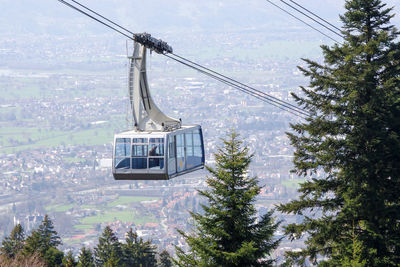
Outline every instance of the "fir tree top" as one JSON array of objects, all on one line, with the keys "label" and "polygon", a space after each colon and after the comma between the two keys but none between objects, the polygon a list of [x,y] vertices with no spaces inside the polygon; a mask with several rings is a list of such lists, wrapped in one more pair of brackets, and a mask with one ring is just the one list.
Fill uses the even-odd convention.
[{"label": "fir tree top", "polygon": [[252,155],[248,155],[248,149],[239,138],[237,133],[231,133],[227,139],[223,141],[223,145],[215,156],[217,165],[213,168],[208,166],[207,170],[213,175],[207,178],[208,190],[200,190],[199,194],[207,199],[207,204],[201,205],[205,213],[190,213],[195,222],[195,234],[187,234],[180,231],[190,247],[189,253],[177,247],[177,258],[173,261],[180,266],[270,266],[274,261],[268,258],[272,250],[277,247],[279,240],[273,239],[273,234],[279,224],[273,223],[272,212],[267,213],[257,222],[256,211],[254,204],[255,198],[260,190],[256,177],[248,177],[248,168],[251,161]]}]

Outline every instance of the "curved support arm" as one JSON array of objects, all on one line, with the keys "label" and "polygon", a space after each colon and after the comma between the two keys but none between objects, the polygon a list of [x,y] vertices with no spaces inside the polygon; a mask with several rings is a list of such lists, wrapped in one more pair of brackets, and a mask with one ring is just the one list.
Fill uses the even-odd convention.
[{"label": "curved support arm", "polygon": [[181,124],[180,120],[172,118],[164,114],[157,106],[154,102],[151,96],[148,84],[146,70],[146,48],[142,45],[136,42],[135,41],[133,55],[130,59],[129,84],[129,96],[136,130],[141,131],[169,131],[175,129],[180,128]]}]

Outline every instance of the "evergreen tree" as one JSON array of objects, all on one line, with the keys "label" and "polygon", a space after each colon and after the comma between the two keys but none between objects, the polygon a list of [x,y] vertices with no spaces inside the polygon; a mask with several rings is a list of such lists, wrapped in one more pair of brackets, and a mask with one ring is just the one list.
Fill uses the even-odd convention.
[{"label": "evergreen tree", "polygon": [[94,267],[94,261],[92,253],[90,249],[89,248],[87,249],[84,247],[82,247],[80,253],[78,262],[77,267]]},{"label": "evergreen tree", "polygon": [[61,244],[61,240],[57,233],[54,229],[53,223],[49,217],[46,214],[39,228],[33,231],[26,241],[26,244],[23,249],[27,252],[34,252],[39,251],[43,255],[50,248],[57,248],[57,246]]},{"label": "evergreen tree", "polygon": [[115,254],[115,251],[112,251],[110,256],[107,260],[104,265],[104,267],[118,267],[122,265],[119,265],[120,259],[120,257]]},{"label": "evergreen tree", "polygon": [[207,199],[208,205],[201,204],[204,214],[190,212],[195,222],[195,231],[192,235],[180,231],[191,249],[186,253],[181,249],[176,247],[177,251],[177,258],[173,261],[179,266],[270,266],[274,263],[272,259],[268,259],[273,249],[277,248],[279,241],[272,237],[279,223],[273,223],[272,212],[267,213],[257,222],[256,211],[254,204],[255,198],[260,190],[256,177],[248,178],[247,172],[252,156],[248,156],[248,147],[242,147],[242,142],[236,133],[232,133],[227,140],[223,140],[224,146],[218,149],[215,168],[206,167],[212,175],[206,181],[211,190],[198,192]]},{"label": "evergreen tree", "polygon": [[126,234],[126,243],[122,245],[122,247],[124,258],[124,262],[126,266],[135,266],[150,267],[157,266],[156,256],[156,249],[154,245],[152,245],[150,241],[143,241],[143,239],[138,237],[137,233],[130,229]]},{"label": "evergreen tree", "polygon": [[62,263],[63,267],[73,267],[77,266],[77,264],[75,260],[71,251],[69,251],[62,261]]},{"label": "evergreen tree", "polygon": [[25,236],[23,228],[20,224],[17,224],[13,229],[11,232],[9,237],[5,237],[3,241],[2,242],[2,246],[0,249],[0,253],[10,258],[15,258],[19,253],[22,249],[24,244],[25,238]]},{"label": "evergreen tree", "polygon": [[[302,87],[304,96],[294,95],[298,103],[311,112],[311,116],[304,122],[292,125],[293,132],[287,134],[295,148],[294,158],[295,172],[311,178],[300,185],[300,198],[280,206],[280,210],[287,213],[304,214],[304,221],[287,227],[286,232],[292,240],[306,235],[306,248],[299,252],[288,254],[290,259],[298,264],[310,262],[324,266],[398,266],[400,259],[400,111],[400,45],[398,41],[399,33],[396,28],[389,24],[392,17],[391,10],[379,0],[346,0],[346,12],[341,18],[343,25],[344,43],[330,47],[322,46],[325,62],[321,63],[305,60],[308,66],[300,69],[311,80],[308,88]],[[322,171],[326,174],[324,178],[316,179],[313,175]]]},{"label": "evergreen tree", "polygon": [[172,263],[170,255],[166,250],[165,250],[160,253],[159,267],[172,267]]},{"label": "evergreen tree", "polygon": [[126,266],[138,266],[139,264],[138,253],[139,255],[138,241],[139,241],[137,233],[133,232],[132,227],[126,234],[126,243],[122,244],[122,248],[124,257],[124,262]]},{"label": "evergreen tree", "polygon": [[56,248],[51,247],[47,249],[42,257],[42,258],[46,261],[47,267],[57,267],[61,266],[62,263],[64,258],[64,253]]},{"label": "evergreen tree", "polygon": [[95,263],[97,266],[101,266],[106,264],[113,255],[113,263],[116,257],[116,259],[120,259],[122,258],[122,254],[121,245],[118,239],[109,226],[106,226],[103,233],[102,232],[102,236],[99,237],[99,242],[97,246],[94,250],[95,258]]}]

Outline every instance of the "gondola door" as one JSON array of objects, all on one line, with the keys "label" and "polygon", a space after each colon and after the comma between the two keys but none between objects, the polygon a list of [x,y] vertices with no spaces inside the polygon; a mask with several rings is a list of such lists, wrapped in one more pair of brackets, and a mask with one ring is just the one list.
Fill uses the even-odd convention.
[{"label": "gondola door", "polygon": [[175,135],[168,135],[168,175],[170,176],[176,174],[177,171],[176,166],[176,144]]},{"label": "gondola door", "polygon": [[186,162],[185,141],[184,134],[182,131],[175,136],[176,146],[176,160],[177,160],[176,164],[177,174],[186,170]]}]

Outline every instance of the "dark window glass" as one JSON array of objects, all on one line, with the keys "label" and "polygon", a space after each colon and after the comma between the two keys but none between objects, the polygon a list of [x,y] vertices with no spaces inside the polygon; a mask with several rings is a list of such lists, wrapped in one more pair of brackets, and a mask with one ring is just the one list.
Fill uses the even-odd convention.
[{"label": "dark window glass", "polygon": [[149,149],[149,156],[164,156],[164,145],[162,144],[150,144]]},{"label": "dark window glass", "polygon": [[186,168],[185,149],[184,144],[185,146],[184,139],[184,134],[180,134],[176,135],[176,147],[177,171],[178,172],[184,171]]},{"label": "dark window glass", "polygon": [[200,133],[197,129],[195,132],[194,130],[193,137],[193,145],[195,146],[199,146],[203,145],[201,143]]},{"label": "dark window glass", "polygon": [[131,139],[129,138],[116,138],[116,143],[130,143],[131,141]]},{"label": "dark window glass", "polygon": [[184,158],[184,147],[177,147],[176,150],[177,154],[176,152],[177,155],[177,158]]},{"label": "dark window glass", "polygon": [[150,138],[150,143],[164,143],[164,138]]},{"label": "dark window glass", "polygon": [[148,142],[148,138],[133,138],[133,143],[147,143]]},{"label": "dark window glass", "polygon": [[202,158],[203,154],[202,156],[202,148],[200,147],[194,147],[194,156],[197,157]]},{"label": "dark window glass", "polygon": [[147,158],[132,158],[132,169],[147,169]]},{"label": "dark window glass", "polygon": [[115,149],[115,156],[118,157],[130,157],[130,143],[117,143]]},{"label": "dark window glass", "polygon": [[186,157],[194,156],[193,155],[193,147],[191,146],[187,146],[186,149]]},{"label": "dark window glass", "polygon": [[186,157],[193,156],[193,134],[191,133],[186,133],[185,136],[186,152]]},{"label": "dark window glass", "polygon": [[184,145],[184,136],[183,134],[180,134],[176,135],[176,146],[179,147],[183,147]]},{"label": "dark window glass", "polygon": [[187,155],[187,167],[188,169],[196,167],[201,165],[202,164],[203,154],[201,139],[200,131],[198,130],[194,130],[193,133],[193,145],[190,149],[188,146],[186,151]]},{"label": "dark window glass", "polygon": [[[168,155],[169,153],[169,158],[175,158],[175,142],[173,141],[169,143],[169,151]],[[173,140],[173,136],[171,139]]]},{"label": "dark window glass", "polygon": [[184,141],[186,141],[186,145],[188,146],[192,146],[193,144],[193,135],[190,131],[189,133],[186,133],[185,136],[186,140]]},{"label": "dark window glass", "polygon": [[147,155],[147,150],[148,146],[146,145],[132,145],[132,157],[138,157],[136,156],[146,157]]},{"label": "dark window glass", "polygon": [[116,169],[129,169],[130,167],[130,158],[115,158],[115,164],[114,162],[115,168]]},{"label": "dark window glass", "polygon": [[163,169],[164,167],[164,159],[162,158],[149,158],[149,169]]}]

